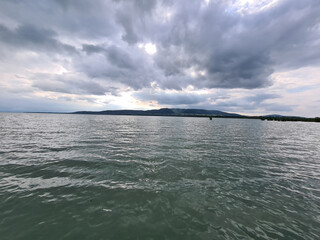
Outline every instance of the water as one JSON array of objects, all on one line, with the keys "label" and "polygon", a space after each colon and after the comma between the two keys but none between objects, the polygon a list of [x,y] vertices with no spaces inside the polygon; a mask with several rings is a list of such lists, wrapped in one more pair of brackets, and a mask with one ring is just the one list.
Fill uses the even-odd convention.
[{"label": "water", "polygon": [[320,123],[288,122],[269,122],[257,120],[190,118],[162,117],[71,115],[42,114],[14,114],[0,113],[0,239],[158,239],[320,239]]}]

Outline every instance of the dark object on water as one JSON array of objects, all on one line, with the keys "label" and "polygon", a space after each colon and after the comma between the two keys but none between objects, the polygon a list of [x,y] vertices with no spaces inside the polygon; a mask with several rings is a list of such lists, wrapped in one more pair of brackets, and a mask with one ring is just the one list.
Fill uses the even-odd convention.
[{"label": "dark object on water", "polygon": [[210,115],[209,119],[212,120],[212,117]]}]

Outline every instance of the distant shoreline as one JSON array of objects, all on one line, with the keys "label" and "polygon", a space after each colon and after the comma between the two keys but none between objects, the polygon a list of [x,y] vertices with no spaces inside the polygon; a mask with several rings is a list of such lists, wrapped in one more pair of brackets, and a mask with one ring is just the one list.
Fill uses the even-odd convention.
[{"label": "distant shoreline", "polygon": [[23,112],[26,113],[53,114],[65,114],[88,115],[109,115],[132,116],[155,116],[178,117],[187,117],[210,118],[222,118],[245,119],[259,119],[265,121],[279,121],[286,122],[284,121],[305,122],[320,122],[320,117],[311,118],[295,116],[268,115],[262,116],[249,116],[232,113],[224,112],[216,110],[192,109],[177,109],[161,108],[163,109],[149,110],[116,110],[94,111],[88,111],[66,112]]},{"label": "distant shoreline", "polygon": [[147,116],[164,116],[187,117],[204,117],[212,119],[215,118],[227,118],[248,119],[257,119],[271,121],[289,121],[312,122],[320,122],[320,118],[316,117],[317,118],[309,118],[293,116],[270,115],[262,116],[249,116],[232,113],[225,112],[216,110],[194,109],[180,109],[160,108],[162,109],[150,110],[116,110],[94,111],[81,111],[71,113],[73,114],[79,114],[110,115],[124,115]]},{"label": "distant shoreline", "polygon": [[149,110],[116,110],[94,111],[81,111],[70,113],[71,114],[99,115],[113,115],[136,116],[161,116],[184,117],[198,117],[213,118],[225,118],[248,119],[257,119],[269,121],[289,121],[312,122],[320,122],[320,118],[318,117],[313,118],[309,118],[293,116],[269,115],[263,116],[249,116],[232,113],[224,112],[216,110],[194,109],[179,109],[161,108],[163,109]]}]

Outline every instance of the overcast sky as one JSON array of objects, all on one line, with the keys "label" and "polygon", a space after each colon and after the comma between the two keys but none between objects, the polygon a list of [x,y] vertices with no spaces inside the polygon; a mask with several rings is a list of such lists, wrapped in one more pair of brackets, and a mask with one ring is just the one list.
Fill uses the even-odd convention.
[{"label": "overcast sky", "polygon": [[286,115],[320,116],[320,0],[219,0],[129,0],[0,0],[0,111],[63,111],[121,109],[151,109],[163,107],[212,109],[253,115],[274,113]]}]

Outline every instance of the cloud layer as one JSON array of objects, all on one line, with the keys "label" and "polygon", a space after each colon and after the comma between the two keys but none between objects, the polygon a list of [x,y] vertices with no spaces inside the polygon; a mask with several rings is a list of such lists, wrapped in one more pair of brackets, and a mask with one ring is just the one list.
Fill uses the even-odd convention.
[{"label": "cloud layer", "polygon": [[[26,85],[24,96],[20,91],[20,97],[36,95],[45,98],[45,93],[70,95],[74,98],[85,95],[89,98],[96,99],[100,96],[113,98],[129,92],[137,101],[144,102],[152,101],[162,106],[185,106],[224,107],[211,99],[216,99],[218,91],[231,98],[223,102],[226,110],[244,111],[252,106],[267,111],[291,111],[295,104],[276,103],[262,103],[271,99],[280,99],[285,95],[274,89],[276,79],[272,76],[277,73],[310,67],[318,68],[320,63],[320,14],[320,2],[316,0],[295,0],[263,1],[258,4],[251,1],[204,1],[182,0],[173,1],[141,0],[130,1],[118,0],[103,1],[67,0],[38,0],[16,1],[2,0],[0,4],[0,60],[3,66],[0,76],[1,91],[12,96],[20,83]],[[147,44],[154,46],[154,52],[146,51]],[[242,96],[236,96],[239,92],[242,88]]]}]

